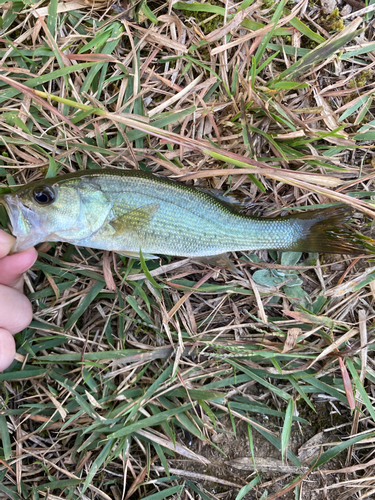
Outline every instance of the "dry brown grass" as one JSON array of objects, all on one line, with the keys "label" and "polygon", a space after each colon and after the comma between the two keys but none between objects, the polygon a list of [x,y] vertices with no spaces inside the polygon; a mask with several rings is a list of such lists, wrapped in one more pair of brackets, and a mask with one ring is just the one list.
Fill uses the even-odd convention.
[{"label": "dry brown grass", "polygon": [[[113,254],[59,244],[42,244],[39,260],[27,278],[27,291],[36,312],[31,327],[17,335],[17,361],[0,376],[2,407],[0,411],[0,498],[182,499],[299,498],[365,499],[374,497],[374,316],[375,272],[372,257],[297,255],[264,251],[254,255],[232,254],[231,259],[240,274],[175,257],[139,263]],[[338,14],[325,15],[319,2],[261,2],[158,3],[56,2],[49,3],[3,2],[0,72],[1,132],[0,194],[19,184],[65,172],[101,167],[146,169],[204,187],[241,194],[250,212],[267,216],[311,205],[322,207],[340,201],[356,209],[355,222],[364,233],[370,231],[374,214],[374,124],[373,107],[375,52],[372,23],[375,6],[340,0]],[[0,205],[0,223],[7,228],[6,212]]]}]

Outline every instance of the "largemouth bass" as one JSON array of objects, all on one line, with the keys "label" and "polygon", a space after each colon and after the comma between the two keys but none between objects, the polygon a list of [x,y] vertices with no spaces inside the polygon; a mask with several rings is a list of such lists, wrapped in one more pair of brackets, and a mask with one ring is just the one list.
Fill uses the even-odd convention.
[{"label": "largemouth bass", "polygon": [[214,196],[192,187],[141,171],[103,170],[88,170],[37,181],[20,188],[14,193],[5,195],[4,200],[11,222],[13,233],[17,238],[14,251],[18,252],[44,241],[60,241],[105,250],[109,250],[132,256],[162,254],[174,256],[194,257],[213,256],[232,251],[241,251],[263,249],[340,253],[364,253],[367,239],[351,231],[345,224],[351,216],[351,210],[346,207],[334,207],[269,219],[252,217],[241,214]]}]

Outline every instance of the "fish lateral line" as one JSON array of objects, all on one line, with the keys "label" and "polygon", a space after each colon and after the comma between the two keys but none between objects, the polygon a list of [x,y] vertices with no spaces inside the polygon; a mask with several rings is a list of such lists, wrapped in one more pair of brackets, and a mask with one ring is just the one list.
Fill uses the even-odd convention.
[{"label": "fish lateral line", "polygon": [[266,249],[326,253],[361,254],[368,252],[375,253],[374,240],[354,231],[349,223],[353,213],[352,209],[346,205],[308,211],[275,218],[264,218],[241,214],[213,195],[170,179],[142,171],[98,169],[72,173],[34,182],[21,187],[12,194],[4,194],[4,202],[11,221],[12,231],[17,238],[15,250],[20,251],[44,241],[61,241],[102,250],[108,250],[131,255],[138,254],[140,249],[147,255],[166,255],[184,257],[223,260],[222,255],[232,251],[250,251]]}]

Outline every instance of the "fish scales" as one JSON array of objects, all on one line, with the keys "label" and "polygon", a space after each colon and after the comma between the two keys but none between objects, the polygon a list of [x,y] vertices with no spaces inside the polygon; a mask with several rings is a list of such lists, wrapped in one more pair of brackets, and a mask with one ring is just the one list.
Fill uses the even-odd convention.
[{"label": "fish scales", "polygon": [[239,213],[212,195],[192,187],[141,171],[113,170],[103,169],[83,171],[31,183],[4,197],[14,233],[17,238],[15,250],[19,251],[43,241],[66,241],[77,245],[131,254],[163,254],[188,257],[198,257],[216,255],[231,251],[266,249],[320,251],[358,251],[358,241],[346,233],[343,224],[351,217],[347,207],[337,207],[270,219],[247,216]]},{"label": "fish scales", "polygon": [[[164,254],[189,257],[215,255],[230,251],[265,248],[272,243],[281,248],[285,248],[301,236],[294,227],[284,221],[281,223],[275,220],[256,219],[247,217],[227,208],[223,203],[206,193],[155,177],[150,177],[143,174],[124,176],[115,176],[111,174],[97,176],[91,180],[92,189],[97,189],[113,202],[111,220],[117,220],[126,214],[133,213],[128,222],[128,227],[121,235],[115,235],[105,227],[87,238],[78,240],[77,245],[99,248],[114,248],[120,251],[138,252]],[[143,225],[137,218],[136,210],[156,203],[158,208],[148,223]],[[72,188],[79,189],[80,180],[73,178],[70,184]],[[100,200],[96,209],[100,211]]]}]

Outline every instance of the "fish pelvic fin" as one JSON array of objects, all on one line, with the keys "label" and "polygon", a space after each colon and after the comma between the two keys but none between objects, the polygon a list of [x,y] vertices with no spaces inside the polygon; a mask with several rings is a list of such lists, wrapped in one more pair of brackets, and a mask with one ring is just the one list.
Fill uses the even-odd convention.
[{"label": "fish pelvic fin", "polygon": [[304,234],[290,250],[296,251],[342,254],[352,254],[375,253],[375,240],[355,232],[348,223],[354,211],[349,206],[337,206],[328,208],[290,215],[288,218],[298,220],[304,230]]},{"label": "fish pelvic fin", "polygon": [[[125,257],[131,258],[133,259],[140,260],[140,252],[125,251],[119,250],[115,250],[115,252]],[[152,260],[160,258],[156,255],[150,254],[146,254],[142,253],[143,256],[145,260]]]}]

